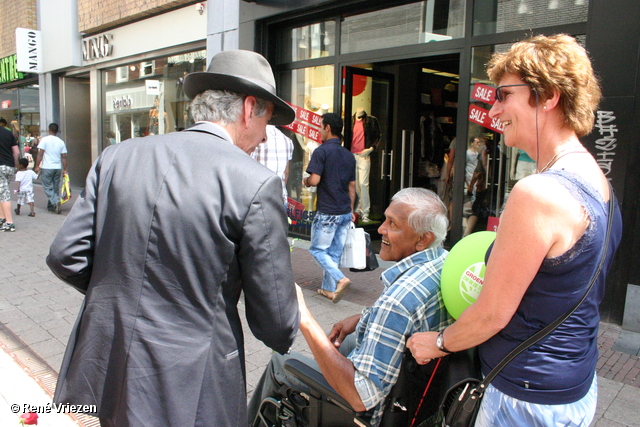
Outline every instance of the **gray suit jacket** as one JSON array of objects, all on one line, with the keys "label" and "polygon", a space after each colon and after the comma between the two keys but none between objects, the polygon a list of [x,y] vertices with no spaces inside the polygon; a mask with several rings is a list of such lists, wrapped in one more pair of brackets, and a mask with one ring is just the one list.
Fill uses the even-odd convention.
[{"label": "gray suit jacket", "polygon": [[288,351],[297,331],[299,316],[286,231],[286,217],[282,204],[280,179],[225,138],[218,127],[210,123],[200,123],[184,132],[134,139],[106,148],[89,172],[85,188],[51,246],[47,264],[59,278],[87,294],[70,339],[60,373],[54,402],[97,405],[97,416],[110,419],[118,426],[237,426],[246,424],[246,401],[243,335],[237,305],[243,291],[247,320],[253,334],[271,348],[281,353]]}]

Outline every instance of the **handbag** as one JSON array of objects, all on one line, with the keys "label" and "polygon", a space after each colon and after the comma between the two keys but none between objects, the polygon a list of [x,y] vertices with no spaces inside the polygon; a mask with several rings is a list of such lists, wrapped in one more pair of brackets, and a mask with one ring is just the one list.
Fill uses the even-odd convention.
[{"label": "handbag", "polygon": [[372,243],[371,238],[369,233],[364,232],[366,243],[366,266],[362,269],[350,268],[350,271],[357,272],[368,271],[372,271],[379,267],[379,263],[374,249]]},{"label": "handbag", "polygon": [[598,267],[591,280],[584,295],[570,310],[520,344],[503,358],[482,381],[472,380],[459,384],[448,390],[442,403],[440,411],[444,420],[443,426],[450,427],[466,427],[474,425],[486,388],[505,366],[521,353],[548,335],[573,314],[587,297],[603,267],[606,257],[615,208],[613,189],[609,183],[610,197],[609,216],[605,239],[605,244]]},{"label": "handbag", "polygon": [[71,199],[72,194],[71,191],[69,176],[66,172],[64,175],[63,173],[62,181],[60,197],[60,203],[63,204]]},{"label": "handbag", "polygon": [[351,221],[347,234],[347,236],[340,260],[339,267],[342,268],[351,268],[362,269],[366,267],[366,241],[364,229],[355,227],[355,225]]},{"label": "handbag", "polygon": [[386,399],[385,409],[381,423],[381,427],[416,427],[442,427],[442,415],[440,411],[441,403],[445,398],[448,391],[460,385],[474,381],[478,384],[482,378],[479,358],[475,347],[470,349],[454,353],[444,358],[435,359],[424,365],[418,365],[408,349],[405,352],[397,381]]}]

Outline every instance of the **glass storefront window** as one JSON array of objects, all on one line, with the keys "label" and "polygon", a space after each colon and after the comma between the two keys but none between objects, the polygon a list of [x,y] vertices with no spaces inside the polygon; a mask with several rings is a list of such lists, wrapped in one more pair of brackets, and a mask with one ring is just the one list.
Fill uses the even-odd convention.
[{"label": "glass storefront window", "polygon": [[[525,151],[512,147],[507,147],[504,143],[502,135],[502,125],[498,120],[490,118],[488,114],[495,100],[495,92],[493,83],[489,81],[486,72],[486,65],[494,52],[506,52],[512,44],[502,44],[476,47],[472,49],[471,94],[468,117],[469,121],[469,131],[467,136],[466,157],[463,216],[463,235],[482,230],[492,230],[511,190],[517,181],[536,172],[536,161],[529,157]],[[586,39],[584,35],[575,36],[579,43],[584,46]]]},{"label": "glass storefront window", "polygon": [[482,35],[534,28],[583,22],[587,22],[589,0],[475,0],[474,5],[474,35]]},{"label": "glass storefront window", "polygon": [[0,91],[0,116],[6,120],[8,128],[14,133],[19,142],[20,154],[22,158],[29,152],[32,145],[37,145],[40,135],[39,93],[39,86],[36,84]]},{"label": "glass storefront window", "polygon": [[105,104],[103,123],[105,134],[103,138],[103,147],[136,137],[173,132],[184,129],[192,124],[188,111],[188,100],[182,89],[184,78],[189,72],[206,71],[206,51],[202,50],[183,54],[131,63],[102,71],[103,77],[103,86],[102,91]]},{"label": "glass storefront window", "polygon": [[335,32],[336,26],[334,21],[326,21],[295,28],[280,33],[278,37],[278,63],[285,63],[331,56],[335,54]]},{"label": "glass storefront window", "polygon": [[311,67],[283,72],[279,75],[279,85],[284,99],[290,99],[292,104],[304,114],[298,114],[296,120],[290,127],[290,131],[284,130],[292,139],[294,143],[294,153],[289,165],[289,177],[287,183],[287,190],[290,200],[288,214],[291,219],[290,232],[301,235],[310,235],[313,213],[316,209],[316,187],[305,188],[302,184],[303,174],[307,167],[313,151],[319,146],[319,128],[318,116],[328,112],[333,112],[334,98],[334,65],[325,65],[323,66]]},{"label": "glass storefront window", "polygon": [[464,36],[465,0],[428,0],[357,15],[345,17],[341,27],[341,53],[347,53],[394,47],[460,38]]}]

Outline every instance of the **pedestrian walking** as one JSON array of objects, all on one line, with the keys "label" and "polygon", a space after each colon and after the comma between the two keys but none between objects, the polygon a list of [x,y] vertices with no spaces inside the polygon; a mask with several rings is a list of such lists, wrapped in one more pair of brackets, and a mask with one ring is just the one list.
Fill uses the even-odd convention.
[{"label": "pedestrian walking", "polygon": [[62,174],[67,173],[67,149],[63,140],[56,136],[59,130],[59,126],[55,123],[51,123],[48,128],[49,132],[48,136],[43,137],[38,145],[38,154],[34,171],[39,174],[44,191],[48,198],[47,207],[49,212],[61,213],[60,190]]},{"label": "pedestrian walking", "polygon": [[0,226],[2,231],[7,231],[11,232],[15,231],[15,227],[13,223],[11,197],[10,184],[14,179],[19,156],[19,149],[17,141],[12,132],[3,127],[0,127],[0,204],[1,208],[0,215]]},{"label": "pedestrian walking", "polygon": [[355,222],[354,206],[356,193],[355,172],[356,163],[353,155],[341,143],[341,135],[343,127],[343,120],[335,112],[322,115],[321,134],[323,144],[314,151],[307,168],[308,176],[302,181],[305,186],[318,186],[318,195],[317,210],[312,223],[311,244],[309,251],[324,271],[322,286],[317,292],[336,303],[340,301],[351,282],[338,268],[339,263],[346,239],[350,222]]},{"label": "pedestrian walking", "polygon": [[32,170],[28,170],[29,161],[25,158],[20,158],[19,161],[18,171],[15,176],[15,180],[20,183],[19,186],[17,207],[14,211],[16,215],[20,215],[21,207],[22,205],[29,204],[30,212],[28,216],[35,217],[34,204],[33,179],[37,179],[37,174]]}]

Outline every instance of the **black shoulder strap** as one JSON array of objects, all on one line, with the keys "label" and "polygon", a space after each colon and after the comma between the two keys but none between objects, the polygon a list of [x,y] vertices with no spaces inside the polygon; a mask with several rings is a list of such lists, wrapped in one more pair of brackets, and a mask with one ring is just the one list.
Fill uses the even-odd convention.
[{"label": "black shoulder strap", "polygon": [[476,389],[481,395],[490,383],[508,363],[525,350],[539,341],[548,335],[574,313],[587,297],[601,271],[606,259],[615,208],[615,198],[613,190],[609,182],[609,214],[605,242],[600,262],[583,297],[570,310],[550,324],[536,333],[519,345],[503,358],[482,381]]}]

